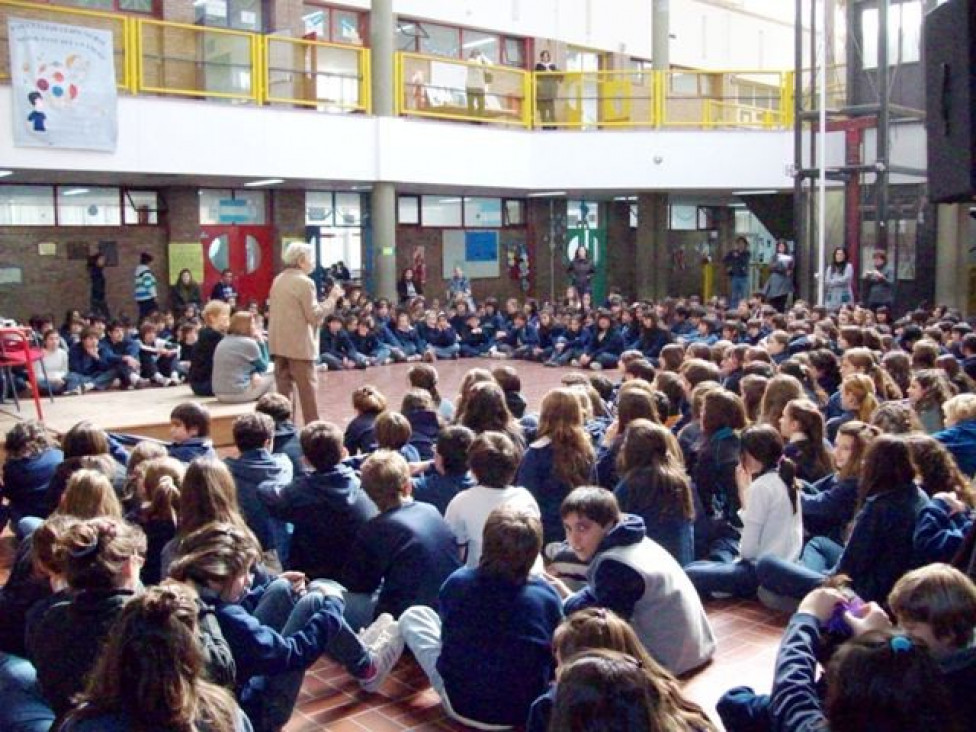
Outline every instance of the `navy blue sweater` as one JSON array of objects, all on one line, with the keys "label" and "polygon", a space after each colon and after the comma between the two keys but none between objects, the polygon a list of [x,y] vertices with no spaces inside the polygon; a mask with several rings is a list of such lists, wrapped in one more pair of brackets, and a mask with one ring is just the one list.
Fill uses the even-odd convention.
[{"label": "navy blue sweater", "polygon": [[374,425],[378,414],[374,412],[358,414],[347,426],[344,435],[344,446],[350,455],[355,455],[361,452],[370,453],[377,449]]},{"label": "navy blue sweater", "polygon": [[52,447],[30,457],[8,459],[3,466],[2,496],[9,501],[15,515],[19,517],[30,516],[41,517],[47,515],[44,497],[49,483],[55,472],[64,459],[63,451]]},{"label": "navy blue sweater", "polygon": [[475,485],[475,481],[469,472],[458,475],[441,474],[432,466],[426,472],[412,479],[413,491],[413,496],[415,500],[433,505],[443,515],[452,498],[460,492]]},{"label": "navy blue sweater", "polygon": [[855,520],[850,538],[834,572],[851,576],[854,591],[866,602],[873,601],[883,603],[897,580],[916,565],[913,547],[913,536],[918,516],[927,503],[927,496],[913,484],[868,497]]},{"label": "navy blue sweater", "polygon": [[838,543],[843,543],[843,533],[854,515],[857,501],[857,477],[839,479],[835,472],[805,488],[800,495],[804,528],[807,534],[815,536],[820,535],[830,538]]},{"label": "navy blue sweater", "polygon": [[967,476],[972,477],[976,472],[976,419],[962,420],[953,426],[935,433],[931,436],[943,443],[956,460],[959,467]]},{"label": "navy blue sweater", "polygon": [[342,582],[350,592],[371,594],[382,585],[375,614],[390,613],[396,618],[412,604],[436,607],[439,589],[446,578],[461,565],[454,534],[435,508],[425,503],[410,502],[375,516],[359,532],[342,574]]},{"label": "navy blue sweater", "polygon": [[555,669],[550,640],[563,615],[559,597],[546,582],[533,578],[521,586],[487,575],[479,569],[463,568],[453,573],[440,590],[440,614],[442,622],[442,650],[437,665],[452,707],[462,716],[479,722],[502,725],[520,725],[524,723],[533,700],[546,691]]},{"label": "navy blue sweater", "polygon": [[524,454],[516,476],[515,484],[525,488],[535,497],[540,509],[544,535],[544,544],[565,539],[560,509],[563,500],[573,488],[558,477],[555,472],[554,451],[550,442],[540,446],[534,445],[529,447]]},{"label": "navy blue sweater", "polygon": [[436,411],[420,410],[412,410],[404,414],[411,426],[412,432],[409,442],[417,451],[421,460],[431,460],[434,456],[434,447],[440,431],[440,424],[439,417]]},{"label": "navy blue sweater", "polygon": [[295,479],[292,484],[279,492],[268,486],[262,486],[257,493],[274,517],[293,523],[294,529],[289,558],[289,568],[301,571],[313,579],[320,578],[336,579],[346,562],[353,542],[360,530],[377,512],[375,505],[360,487],[360,482],[353,470],[343,464],[329,470],[309,473]]},{"label": "navy blue sweater", "polygon": [[937,562],[950,563],[962,545],[974,522],[973,512],[961,512],[951,515],[949,506],[941,499],[931,499],[919,514],[914,533],[913,543],[917,560],[921,565]]}]

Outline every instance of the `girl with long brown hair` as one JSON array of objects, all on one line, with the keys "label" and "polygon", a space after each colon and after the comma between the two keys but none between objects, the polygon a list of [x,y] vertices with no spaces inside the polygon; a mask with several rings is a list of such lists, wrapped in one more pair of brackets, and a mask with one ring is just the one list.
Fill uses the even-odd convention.
[{"label": "girl with long brown hair", "polygon": [[564,536],[560,510],[561,501],[575,488],[592,482],[595,456],[591,440],[585,429],[583,413],[578,397],[571,388],[557,388],[548,392],[542,401],[537,439],[525,452],[516,477],[516,484],[529,490],[539,503],[544,531],[544,543],[561,540]]},{"label": "girl with long brown hair", "polygon": [[810,482],[815,482],[833,471],[833,460],[824,443],[825,429],[823,417],[817,405],[807,399],[798,399],[789,402],[783,412],[779,426],[779,432],[787,443],[784,454],[795,462],[798,479]]},{"label": "girl with long brown hair", "polygon": [[662,545],[683,567],[694,559],[694,533],[693,524],[695,517],[693,489],[685,469],[680,447],[672,432],[658,423],[648,419],[639,418],[630,421],[625,430],[617,462],[617,471],[621,478],[614,491],[622,511],[638,515],[644,519],[647,536]]}]

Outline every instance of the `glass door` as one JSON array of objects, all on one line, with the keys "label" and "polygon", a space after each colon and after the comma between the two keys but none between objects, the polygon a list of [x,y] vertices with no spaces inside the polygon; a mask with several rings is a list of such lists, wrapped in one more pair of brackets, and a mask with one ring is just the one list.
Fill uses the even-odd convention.
[{"label": "glass door", "polygon": [[592,281],[592,302],[594,306],[603,304],[606,293],[606,247],[607,237],[606,222],[601,210],[601,204],[596,201],[569,201],[567,209],[567,234],[566,239],[565,264],[567,268],[576,256],[577,249],[584,248],[596,271]]}]

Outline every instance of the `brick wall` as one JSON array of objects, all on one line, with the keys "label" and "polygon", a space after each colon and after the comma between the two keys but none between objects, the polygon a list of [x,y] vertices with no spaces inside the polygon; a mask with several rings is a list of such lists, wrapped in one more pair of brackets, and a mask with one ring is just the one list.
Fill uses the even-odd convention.
[{"label": "brick wall", "polygon": [[[435,296],[443,301],[447,288],[447,281],[453,273],[443,273],[443,229],[412,226],[397,226],[396,263],[398,279],[403,269],[412,266],[414,249],[419,246],[423,247],[426,266],[424,291],[428,301]],[[529,239],[528,229],[502,229],[499,234],[500,262],[501,278],[472,279],[473,295],[477,301],[491,296],[501,300],[511,297],[523,298],[534,294],[532,290],[525,294],[521,289],[520,283],[509,276],[507,257],[508,245],[513,242],[520,242]],[[533,261],[529,267],[536,267]]]},{"label": "brick wall", "polygon": [[[100,241],[116,241],[120,263],[106,269],[107,298],[112,314],[134,317],[137,312],[133,296],[133,273],[142,252],[148,252],[155,257],[153,268],[159,283],[159,303],[168,303],[166,233],[162,226],[129,226],[125,227],[0,227],[0,267],[16,265],[22,268],[23,284],[0,284],[0,316],[24,320],[36,313],[51,313],[59,325],[67,309],[76,308],[85,311],[89,308],[90,285],[85,259],[68,259],[69,243],[85,245],[90,253],[96,252]],[[55,256],[38,256],[38,244],[42,242],[54,242],[56,249]]]}]

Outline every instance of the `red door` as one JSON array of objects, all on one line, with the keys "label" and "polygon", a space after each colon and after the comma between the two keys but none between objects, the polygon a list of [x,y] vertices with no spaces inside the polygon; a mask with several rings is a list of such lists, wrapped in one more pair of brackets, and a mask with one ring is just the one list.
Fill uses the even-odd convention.
[{"label": "red door", "polygon": [[263,305],[268,298],[273,276],[273,233],[271,227],[259,226],[224,225],[224,226],[201,226],[201,244],[204,256],[204,298],[208,300],[212,288],[220,280],[222,271],[229,268],[233,271],[235,288],[239,294],[238,307],[243,308],[253,301]]}]

